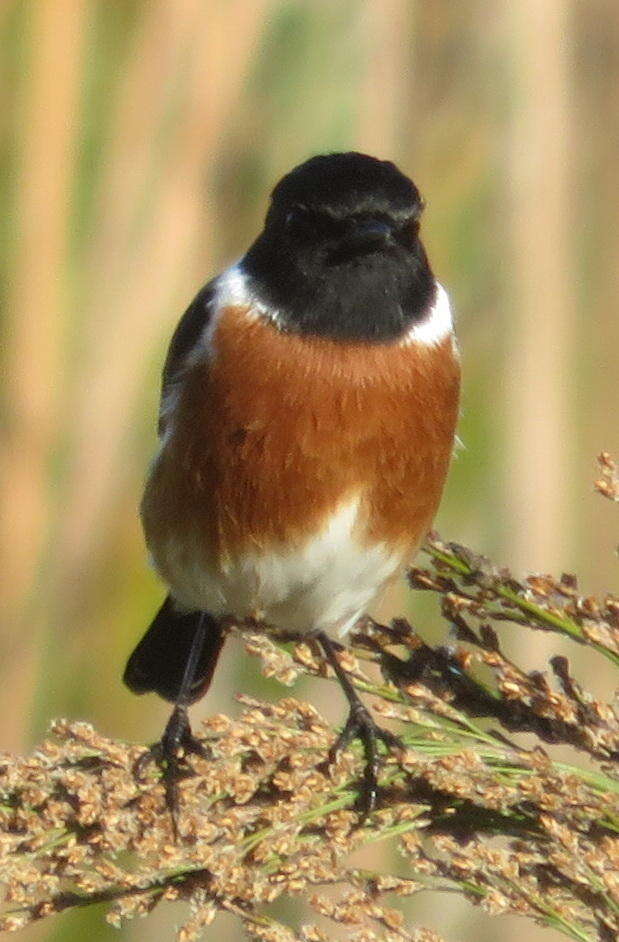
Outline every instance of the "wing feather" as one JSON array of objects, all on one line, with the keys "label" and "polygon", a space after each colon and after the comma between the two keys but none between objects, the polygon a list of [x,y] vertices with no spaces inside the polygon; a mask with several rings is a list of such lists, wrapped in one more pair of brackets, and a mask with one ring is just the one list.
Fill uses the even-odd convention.
[{"label": "wing feather", "polygon": [[170,408],[170,402],[173,398],[176,388],[182,377],[190,353],[194,350],[209,322],[212,314],[212,305],[215,295],[215,282],[211,281],[200,290],[181,318],[173,334],[168,350],[163,369],[158,431],[160,436],[164,435]]}]

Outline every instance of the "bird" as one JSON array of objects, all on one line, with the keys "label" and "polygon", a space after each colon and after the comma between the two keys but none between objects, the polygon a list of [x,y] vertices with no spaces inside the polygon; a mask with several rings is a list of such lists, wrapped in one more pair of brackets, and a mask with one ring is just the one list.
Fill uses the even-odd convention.
[{"label": "bird", "polygon": [[460,361],[448,295],[434,275],[419,234],[423,202],[415,184],[393,162],[357,152],[314,155],[282,177],[272,191],[263,229],[242,258],[199,290],[174,331],[163,367],[157,453],[150,468],[141,505],[142,524],[150,557],[169,594],[129,658],[123,680],[133,693],[154,692],[175,705],[160,742],[144,755],[163,763],[167,804],[175,816],[181,767],[188,753],[207,754],[191,730],[187,708],[207,693],[224,640],[225,617],[249,620],[316,640],[334,671],[350,706],[348,718],[329,755],[330,761],[356,737],[362,742],[366,761],[358,800],[362,819],[377,807],[378,739],[393,743],[397,737],[376,724],[338,660],[338,649],[352,627],[392,581],[401,575],[422,543],[438,508],[454,447],[460,392]]}]

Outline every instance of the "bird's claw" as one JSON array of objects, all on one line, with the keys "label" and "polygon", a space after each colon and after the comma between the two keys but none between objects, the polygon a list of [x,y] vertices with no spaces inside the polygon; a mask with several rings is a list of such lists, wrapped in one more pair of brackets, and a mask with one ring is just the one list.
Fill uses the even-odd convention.
[{"label": "bird's claw", "polygon": [[153,762],[161,769],[164,788],[166,806],[171,816],[172,825],[175,841],[178,837],[178,825],[180,809],[179,782],[191,774],[185,758],[189,755],[196,755],[203,758],[211,758],[206,746],[192,734],[186,708],[177,704],[171,715],[160,740],[149,748],[139,757],[134,766],[134,773],[138,779],[142,777],[144,769],[149,762]]},{"label": "bird's claw", "polygon": [[347,747],[353,739],[358,738],[364,747],[365,765],[362,784],[357,801],[357,806],[359,813],[359,824],[363,824],[369,815],[376,809],[378,800],[378,776],[380,765],[380,758],[377,747],[379,739],[389,747],[403,749],[403,743],[395,734],[377,724],[366,707],[359,701],[352,704],[348,718],[342,731],[329,751],[328,761],[333,764],[339,752]]}]

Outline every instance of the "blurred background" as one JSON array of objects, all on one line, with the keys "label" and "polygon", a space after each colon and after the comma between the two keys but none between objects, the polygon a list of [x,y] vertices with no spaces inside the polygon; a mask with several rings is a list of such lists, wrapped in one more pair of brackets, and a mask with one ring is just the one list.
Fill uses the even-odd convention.
[{"label": "blurred background", "polygon": [[[395,160],[415,180],[428,202],[423,227],[431,261],[456,306],[464,372],[461,440],[437,526],[444,537],[464,542],[517,571],[576,571],[587,594],[617,589],[617,518],[592,489],[597,451],[618,452],[619,206],[619,6],[615,0],[466,0],[123,0],[2,0],[0,7],[0,295],[2,303],[2,403],[0,749],[28,749],[43,736],[52,716],[83,717],[111,736],[142,741],[157,739],[168,711],[160,700],[134,698],[119,683],[124,661],[164,594],[147,564],[136,510],[147,465],[154,448],[160,368],[172,327],[201,284],[244,251],[261,225],[270,189],[280,175],[313,153],[354,148]],[[411,905],[411,919],[436,929],[449,941],[538,938],[530,924],[492,919],[462,902],[430,896]],[[275,697],[287,691],[253,678],[254,666],[233,642],[223,660],[212,695],[195,713],[236,710],[230,692],[239,689]],[[23,933],[25,940],[117,940],[100,910],[68,915]],[[170,910],[122,930],[127,940],[169,939],[179,911]],[[407,609],[426,636],[441,630],[435,611],[401,593],[390,601],[391,613]],[[518,640],[512,628],[511,649],[541,668],[546,652],[542,635]],[[210,933],[235,940],[235,927],[221,920]],[[318,682],[300,691],[320,704],[324,691]],[[592,682],[590,665],[583,662],[579,677]],[[595,680],[610,685],[597,664]]]}]

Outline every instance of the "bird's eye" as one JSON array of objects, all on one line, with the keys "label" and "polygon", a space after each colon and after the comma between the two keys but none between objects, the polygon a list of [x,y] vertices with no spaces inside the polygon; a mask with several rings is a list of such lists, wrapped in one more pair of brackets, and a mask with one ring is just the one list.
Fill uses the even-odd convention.
[{"label": "bird's eye", "polygon": [[287,227],[292,227],[305,222],[310,214],[304,206],[293,206],[287,213],[285,219],[285,223]]},{"label": "bird's eye", "polygon": [[407,220],[405,224],[397,229],[395,235],[396,241],[401,245],[407,248],[412,248],[416,243],[420,226],[417,218]]},{"label": "bird's eye", "polygon": [[297,205],[290,208],[284,217],[286,229],[295,239],[303,242],[337,238],[341,236],[345,230],[345,224],[326,213],[319,211],[312,207]]}]

